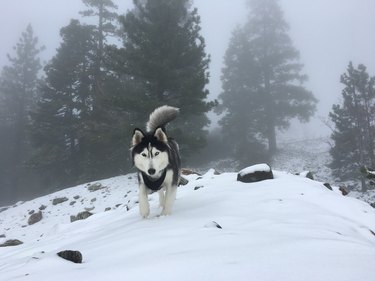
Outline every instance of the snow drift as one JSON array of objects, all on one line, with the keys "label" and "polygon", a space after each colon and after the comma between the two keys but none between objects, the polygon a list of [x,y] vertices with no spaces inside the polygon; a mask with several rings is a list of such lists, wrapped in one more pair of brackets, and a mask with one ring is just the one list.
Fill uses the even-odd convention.
[{"label": "snow drift", "polygon": [[[9,239],[18,239],[25,243],[17,246],[0,248],[0,280],[138,280],[240,280],[335,281],[373,281],[375,277],[373,269],[375,257],[375,210],[367,204],[356,199],[342,196],[339,192],[328,190],[322,183],[274,170],[274,179],[253,183],[236,182],[237,173],[227,173],[216,176],[212,170],[202,176],[190,175],[188,184],[179,188],[172,216],[162,217],[155,216],[148,219],[140,219],[137,203],[137,184],[135,174],[99,181],[100,188],[89,189],[90,185],[81,185],[27,202],[21,202],[0,213],[0,244]],[[56,254],[63,250],[79,250],[83,256],[83,264],[76,264],[62,259]],[[85,219],[70,223],[70,216],[86,210],[95,214]],[[43,220],[29,226],[27,220],[33,212],[38,212],[42,206]],[[157,194],[150,196],[151,214],[159,213]],[[69,199],[53,206],[52,200],[65,197]]]}]

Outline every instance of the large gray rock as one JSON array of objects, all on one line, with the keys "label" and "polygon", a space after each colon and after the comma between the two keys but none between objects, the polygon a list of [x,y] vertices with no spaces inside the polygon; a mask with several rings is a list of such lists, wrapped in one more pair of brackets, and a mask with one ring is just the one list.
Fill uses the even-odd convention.
[{"label": "large gray rock", "polygon": [[42,220],[43,216],[41,211],[40,211],[36,213],[34,213],[29,217],[28,222],[29,225],[32,225]]},{"label": "large gray rock", "polygon": [[57,253],[58,256],[69,261],[76,263],[82,263],[82,256],[81,252],[77,251],[67,250],[63,251],[61,251]]},{"label": "large gray rock", "polygon": [[69,200],[67,197],[60,197],[62,198],[57,198],[53,199],[52,204],[55,205],[60,204]]},{"label": "large gray rock", "polygon": [[273,179],[273,173],[271,167],[267,164],[259,164],[251,166],[250,166],[240,171],[237,176],[237,181],[248,183],[256,182],[269,179]]},{"label": "large gray rock", "polygon": [[23,242],[17,239],[11,239],[6,241],[2,244],[0,244],[0,248],[1,247],[16,246],[22,244],[23,244]]},{"label": "large gray rock", "polygon": [[70,221],[73,222],[79,220],[83,220],[91,216],[92,215],[94,214],[88,211],[84,211],[79,213],[75,216],[74,215],[70,216]]}]

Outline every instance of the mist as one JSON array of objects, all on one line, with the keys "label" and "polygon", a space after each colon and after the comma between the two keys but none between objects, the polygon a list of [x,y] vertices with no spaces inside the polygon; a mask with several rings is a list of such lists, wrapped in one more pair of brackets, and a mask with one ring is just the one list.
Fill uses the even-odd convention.
[{"label": "mist", "polygon": [[[375,2],[371,0],[318,0],[314,1],[302,0],[282,0],[278,2],[284,14],[284,18],[290,28],[287,32],[295,48],[299,53],[299,61],[303,66],[302,73],[309,77],[304,86],[318,101],[314,115],[310,117],[309,122],[303,123],[294,118],[289,128],[277,130],[277,142],[283,142],[319,139],[323,142],[331,142],[330,138],[333,126],[328,116],[334,104],[342,103],[341,93],[344,87],[340,81],[340,77],[345,71],[350,61],[355,65],[364,64],[370,76],[375,76],[375,40],[372,34],[375,23]],[[0,12],[0,50],[0,69],[10,64],[7,55],[15,56],[13,48],[29,23],[33,28],[34,34],[45,48],[40,54],[43,68],[54,57],[61,42],[60,29],[70,23],[71,19],[78,19],[83,23],[92,23],[92,19],[83,18],[78,12],[86,9],[84,4],[77,0],[58,1],[40,0],[3,0]],[[249,11],[245,0],[195,0],[192,5],[197,8],[201,21],[201,32],[206,44],[205,52],[210,56],[209,70],[209,83],[205,86],[209,93],[206,101],[216,101],[224,90],[221,79],[224,63],[224,57],[235,29],[242,26],[246,23]],[[208,137],[208,147],[204,148],[200,157],[194,157],[189,164],[201,167],[226,155],[215,153],[215,149],[226,150],[225,146],[220,143],[219,122],[221,116],[214,109],[207,113],[211,123],[205,128],[214,133]],[[114,1],[119,6],[117,11],[121,16],[133,8],[132,1]],[[11,193],[3,203],[26,198],[21,193],[14,197]],[[49,186],[27,195],[29,197],[49,189]],[[124,146],[128,146],[129,141],[124,139]],[[210,146],[210,141],[216,142],[219,138],[219,142]],[[127,168],[115,171],[128,172]],[[324,153],[329,154],[328,147]],[[206,158],[203,164],[202,155]],[[45,76],[43,70],[41,76]]]}]

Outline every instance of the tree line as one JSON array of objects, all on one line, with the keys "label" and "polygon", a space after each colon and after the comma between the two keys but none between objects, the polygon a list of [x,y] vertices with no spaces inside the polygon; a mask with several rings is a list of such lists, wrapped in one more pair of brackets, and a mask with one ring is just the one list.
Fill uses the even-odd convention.
[{"label": "tree line", "polygon": [[[134,0],[132,9],[120,16],[114,0],[82,0],[87,9],[80,12],[82,19],[72,19],[69,24],[60,30],[61,41],[55,55],[42,67],[40,56],[43,49],[30,24],[14,48],[16,54],[8,56],[10,64],[3,68],[0,77],[0,155],[0,178],[1,200],[5,202],[25,198],[76,184],[126,173],[132,170],[128,152],[131,135],[135,127],[143,127],[151,111],[158,106],[165,104],[181,108],[181,115],[168,129],[169,134],[177,137],[185,164],[193,156],[202,152],[209,138],[218,149],[213,157],[233,157],[242,165],[271,161],[277,150],[277,130],[288,128],[291,118],[298,118],[305,123],[314,113],[317,100],[304,86],[307,77],[299,60],[299,54],[288,35],[289,27],[277,0],[247,0],[248,16],[247,22],[234,30],[224,58],[224,66],[222,72],[222,91],[214,101],[209,101],[208,91],[210,55],[206,53],[206,44],[201,32],[201,21],[198,11],[190,0]],[[206,115],[211,109],[220,115],[220,135],[213,137],[208,132],[210,121]],[[83,23],[85,17],[93,17],[95,24]]]}]

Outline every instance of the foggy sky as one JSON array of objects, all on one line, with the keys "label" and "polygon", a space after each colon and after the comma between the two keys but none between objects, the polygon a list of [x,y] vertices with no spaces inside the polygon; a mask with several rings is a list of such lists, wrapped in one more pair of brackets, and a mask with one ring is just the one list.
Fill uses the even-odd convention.
[{"label": "foggy sky", "polygon": [[[294,45],[300,52],[301,61],[305,66],[303,72],[309,76],[309,81],[305,84],[307,89],[311,90],[319,100],[318,110],[310,125],[295,124],[292,128],[293,137],[326,135],[330,132],[319,119],[327,117],[333,103],[338,103],[342,87],[339,81],[341,74],[345,71],[349,61],[353,61],[354,65],[361,63],[365,64],[368,68],[370,75],[375,75],[375,0],[280,0],[285,18],[290,26],[289,34],[293,41]],[[60,42],[59,29],[68,24],[71,18],[81,18],[77,12],[85,8],[80,0],[0,0],[1,5],[0,14],[0,68],[9,62],[6,57],[7,52],[13,55],[12,48],[17,42],[21,34],[26,28],[27,24],[31,23],[40,41],[46,48],[42,55],[42,60],[46,61],[52,57]],[[220,78],[223,58],[231,33],[235,26],[245,21],[247,13],[245,4],[246,0],[195,0],[194,5],[198,8],[202,23],[202,35],[206,38],[207,51],[211,56],[210,72],[211,76],[209,87],[211,99],[216,98],[221,90]],[[122,14],[132,7],[132,0],[115,1],[119,6],[118,12]]]}]

